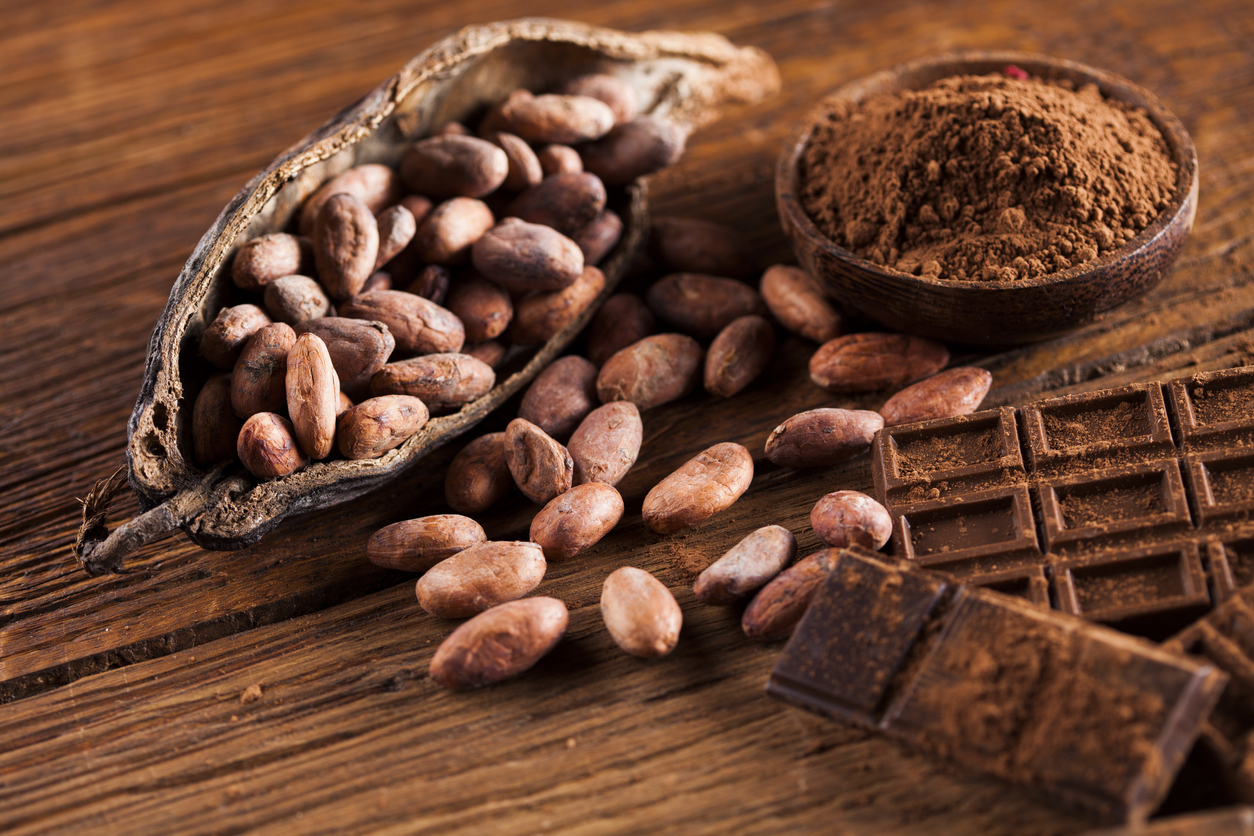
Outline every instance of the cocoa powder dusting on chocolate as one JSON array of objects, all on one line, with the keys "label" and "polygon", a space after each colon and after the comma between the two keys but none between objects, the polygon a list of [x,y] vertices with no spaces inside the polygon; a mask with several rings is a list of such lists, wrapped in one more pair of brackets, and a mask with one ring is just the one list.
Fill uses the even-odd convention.
[{"label": "cocoa powder dusting on chocolate", "polygon": [[873,96],[858,104],[838,103],[814,130],[801,160],[801,201],[820,230],[861,257],[904,272],[947,280],[1015,281],[1063,270],[1118,248],[1148,226],[1169,203],[1177,174],[1163,138],[1143,111],[1104,99],[1095,86],[990,75],[948,77],[923,90]]},{"label": "cocoa powder dusting on chocolate", "polygon": [[981,429],[971,432],[943,435],[923,436],[902,444],[898,448],[897,453],[900,471],[903,476],[914,476],[994,461],[1003,455],[1001,439],[994,430]]}]

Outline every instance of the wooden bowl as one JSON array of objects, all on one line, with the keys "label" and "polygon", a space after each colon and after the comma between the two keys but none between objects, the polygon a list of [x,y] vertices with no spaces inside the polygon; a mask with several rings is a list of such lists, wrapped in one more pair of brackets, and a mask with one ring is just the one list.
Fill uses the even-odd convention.
[{"label": "wooden bowl", "polygon": [[[781,220],[801,265],[821,281],[838,302],[896,330],[937,339],[980,345],[1009,345],[1039,341],[1077,327],[1154,286],[1165,275],[1193,224],[1196,211],[1198,187],[1197,156],[1191,139],[1179,121],[1149,92],[1114,74],[1069,61],[1009,51],[951,53],[914,62],[847,83],[825,98],[795,131],[779,157],[776,179],[777,205]],[[1065,270],[1015,282],[949,281],[912,275],[870,262],[839,246],[818,229],[799,203],[799,163],[815,124],[837,101],[859,102],[872,95],[921,88],[949,75],[998,73],[1010,63],[1044,79],[1070,79],[1078,84],[1095,83],[1105,97],[1142,108],[1163,135],[1179,173],[1171,203],[1147,228],[1121,248]]]}]

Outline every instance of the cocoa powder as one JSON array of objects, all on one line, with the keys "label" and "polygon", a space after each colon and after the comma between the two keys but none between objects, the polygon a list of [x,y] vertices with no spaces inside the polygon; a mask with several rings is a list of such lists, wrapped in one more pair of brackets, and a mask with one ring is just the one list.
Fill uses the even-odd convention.
[{"label": "cocoa powder", "polygon": [[1177,172],[1164,139],[1143,111],[1102,97],[1094,84],[1077,88],[1069,81],[1012,78],[994,74],[944,78],[926,89],[873,96],[858,104],[840,102],[817,124],[801,161],[802,204],[819,229],[841,246],[868,260],[903,272],[946,280],[1016,281],[1063,270],[1120,247],[1148,226],[1169,203]]}]

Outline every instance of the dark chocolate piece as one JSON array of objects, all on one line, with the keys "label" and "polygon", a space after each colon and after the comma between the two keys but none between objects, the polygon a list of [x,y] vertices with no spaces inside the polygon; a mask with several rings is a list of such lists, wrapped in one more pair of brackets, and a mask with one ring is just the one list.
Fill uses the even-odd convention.
[{"label": "dark chocolate piece", "polygon": [[880,731],[905,742],[1034,789],[1112,822],[1144,819],[1162,800],[1228,678],[1212,665],[1164,651],[1135,638],[986,589],[957,584],[940,574],[918,570],[905,560],[886,561],[857,546],[843,551],[770,674],[767,693],[806,709]]},{"label": "dark chocolate piece", "polygon": [[1239,806],[1186,814],[1155,820],[1142,825],[1087,831],[1079,836],[1254,836],[1254,807]]}]

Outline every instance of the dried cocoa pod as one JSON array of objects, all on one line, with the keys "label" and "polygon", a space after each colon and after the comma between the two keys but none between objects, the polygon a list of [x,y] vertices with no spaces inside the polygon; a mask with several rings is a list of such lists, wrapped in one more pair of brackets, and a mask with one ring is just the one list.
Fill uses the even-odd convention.
[{"label": "dried cocoa pod", "polygon": [[553,499],[533,518],[529,535],[532,541],[541,546],[548,560],[571,558],[596,544],[616,526],[623,514],[624,504],[621,495],[614,487],[601,483],[589,483],[573,487]]},{"label": "dried cocoa pod", "polygon": [[312,459],[323,459],[330,455],[334,442],[340,385],[325,343],[317,335],[305,333],[298,336],[288,353],[285,380],[287,409],[301,450]]},{"label": "dried cocoa pod", "polygon": [[682,626],[682,612],[672,593],[651,574],[635,567],[621,567],[609,575],[603,584],[600,602],[603,620],[611,636],[621,649],[632,655],[644,658],[658,658],[669,654],[676,646]]},{"label": "dried cocoa pod", "polygon": [[529,144],[519,137],[506,132],[497,132],[490,137],[490,141],[505,152],[508,163],[508,172],[503,184],[504,188],[513,191],[520,191],[536,185],[543,179],[544,173],[536,153]]},{"label": "dried cocoa pod", "polygon": [[730,604],[752,593],[770,581],[790,564],[795,556],[797,547],[796,538],[790,530],[778,525],[770,525],[758,529],[744,538],[700,574],[694,585],[694,594],[698,601],[709,604]]},{"label": "dried cocoa pod", "polygon": [[644,338],[614,354],[602,365],[597,382],[598,396],[602,402],[617,400],[629,400],[642,410],[678,399],[691,392],[701,377],[703,350],[697,341],[683,334],[660,334]]},{"label": "dried cocoa pod", "polygon": [[623,229],[623,221],[615,212],[607,209],[570,236],[580,248],[584,256],[585,266],[598,264],[610,253],[620,240]]},{"label": "dried cocoa pod", "polygon": [[208,380],[197,395],[193,411],[193,431],[194,453],[197,464],[204,468],[236,457],[236,443],[244,421],[235,414],[231,404],[231,375],[223,372],[215,372]]},{"label": "dried cocoa pod", "polygon": [[608,105],[613,113],[616,124],[631,121],[639,112],[639,103],[637,91],[631,84],[617,77],[601,73],[583,75],[570,79],[558,86],[555,92],[566,95],[588,96],[599,100]]},{"label": "dried cocoa pod", "polygon": [[774,327],[762,316],[748,315],[733,320],[715,337],[706,355],[704,369],[704,387],[709,393],[726,398],[735,395],[747,386],[765,370],[774,355],[775,345]]},{"label": "dried cocoa pod", "polygon": [[543,505],[571,488],[573,477],[573,461],[567,449],[534,424],[521,418],[515,418],[507,427],[503,439],[505,460],[515,483],[526,497],[533,502]]},{"label": "dried cocoa pod", "polygon": [[330,308],[331,302],[318,282],[310,277],[298,275],[290,275],[274,280],[264,286],[264,300],[266,308],[273,320],[291,325],[325,316]]},{"label": "dried cocoa pod", "polygon": [[436,265],[426,265],[405,291],[422,297],[442,306],[451,285],[451,272],[447,267]]},{"label": "dried cocoa pod", "polygon": [[443,687],[456,690],[480,687],[496,683],[525,672],[559,643],[568,625],[568,613],[564,602],[550,597],[536,597],[506,603],[490,609],[462,624],[443,641],[432,658],[429,671],[432,680]]},{"label": "dried cocoa pod", "polygon": [[842,336],[823,344],[810,359],[809,368],[811,379],[822,388],[839,393],[858,393],[898,387],[935,373],[949,362],[949,353],[943,344],[922,338],[901,334],[879,333],[861,333]]},{"label": "dried cocoa pod", "polygon": [[605,275],[595,266],[585,266],[579,278],[563,290],[532,293],[519,301],[515,308],[513,321],[509,330],[510,340],[517,345],[531,345],[547,341],[573,321],[592,305],[605,286]]},{"label": "dried cocoa pod", "polygon": [[337,423],[338,447],[342,455],[348,460],[361,460],[379,457],[398,447],[426,424],[429,418],[429,409],[420,398],[406,395],[386,395],[367,399],[343,412]]},{"label": "dried cocoa pod", "polygon": [[248,341],[232,371],[232,405],[239,417],[246,418],[260,412],[283,412],[286,407],[286,369],[288,352],[296,340],[296,335],[291,327],[283,323],[273,323],[258,330]]},{"label": "dried cocoa pod", "polygon": [[661,322],[682,333],[704,339],[711,339],[735,319],[749,315],[763,316],[768,312],[757,292],[748,285],[731,279],[692,273],[679,273],[666,276],[652,285],[646,295],[646,303]]},{"label": "dried cocoa pod", "polygon": [[401,291],[389,291],[366,292],[343,302],[339,307],[340,316],[384,323],[395,340],[397,352],[410,354],[457,352],[465,342],[464,328],[460,320],[448,310],[422,297]]},{"label": "dried cocoa pod", "polygon": [[869,450],[874,436],[884,425],[884,419],[878,413],[866,410],[849,410],[837,408],[819,408],[794,415],[775,428],[767,440],[764,453],[771,462],[781,467],[798,468],[829,466]]},{"label": "dried cocoa pod", "polygon": [[733,442],[723,442],[710,447],[690,460],[653,487],[646,496],[642,509],[646,526],[655,533],[666,534],[694,526],[730,507],[748,488],[752,480],[754,467],[752,457],[743,446]]},{"label": "dried cocoa pod", "polygon": [[838,550],[825,549],[803,559],[782,572],[759,591],[742,615],[742,630],[749,638],[763,642],[779,641],[789,637],[824,580],[835,566]]},{"label": "dried cocoa pod", "polygon": [[486,394],[495,385],[495,373],[489,366],[470,356],[458,353],[442,353],[425,355],[384,365],[372,378],[371,393],[374,397],[396,394],[418,397],[435,413],[456,409]]},{"label": "dried cocoa pod", "polygon": [[458,514],[438,514],[398,522],[384,527],[370,537],[366,545],[366,555],[369,561],[376,566],[410,572],[424,572],[437,563],[487,539],[484,530],[474,519]]},{"label": "dried cocoa pod", "polygon": [[643,439],[643,427],[638,408],[630,401],[615,401],[603,405],[589,413],[572,435],[567,448],[574,462],[573,483],[577,485],[596,482],[616,486],[636,462]]},{"label": "dried cocoa pod", "polygon": [[450,507],[463,514],[477,514],[488,510],[507,493],[514,483],[505,459],[504,444],[505,432],[497,432],[484,435],[472,441],[456,455],[450,464],[445,478],[445,498]]},{"label": "dried cocoa pod", "polygon": [[602,138],[582,146],[581,151],[585,170],[597,174],[607,186],[624,185],[640,177],[646,176],[677,162],[683,154],[686,137],[683,129],[672,123],[650,116],[641,116],[629,122],[616,126]]},{"label": "dried cocoa pod", "polygon": [[298,323],[294,328],[296,334],[313,333],[325,343],[343,390],[358,400],[368,393],[371,378],[387,362],[396,346],[395,340],[386,324],[345,317],[325,317]]},{"label": "dried cocoa pod", "polygon": [[498,338],[464,346],[461,353],[466,354],[486,364],[496,370],[505,358],[508,352],[507,345]]},{"label": "dried cocoa pod", "polygon": [[507,130],[530,142],[567,144],[571,145],[603,137],[615,124],[614,111],[605,103],[589,96],[547,94],[538,96],[512,96],[503,103],[500,113]]},{"label": "dried cocoa pod", "polygon": [[656,319],[642,298],[636,295],[624,293],[610,296],[603,304],[593,319],[588,331],[588,358],[600,367],[615,353],[655,333],[657,329]]},{"label": "dried cocoa pod", "polygon": [[597,367],[585,358],[570,354],[555,361],[535,378],[520,403],[518,417],[530,421],[555,439],[568,438],[581,422],[599,403],[596,394]]},{"label": "dried cocoa pod", "polygon": [[583,171],[582,159],[576,150],[568,145],[556,144],[547,144],[536,153],[545,177],[560,173],[577,173]]},{"label": "dried cocoa pod", "polygon": [[351,195],[366,205],[372,213],[377,214],[401,200],[403,189],[397,172],[390,166],[374,163],[368,163],[351,168],[332,178],[321,187],[306,201],[301,210],[299,225],[301,235],[312,235],[318,214],[325,203],[332,195],[341,193]]},{"label": "dried cocoa pod", "polygon": [[338,301],[347,299],[359,293],[375,267],[379,246],[379,232],[376,219],[368,207],[353,196],[340,193],[329,197],[317,216],[313,236],[314,252],[319,278],[331,297]]},{"label": "dried cocoa pod", "polygon": [[300,449],[295,437],[291,423],[283,416],[270,412],[259,412],[246,419],[237,440],[237,454],[247,470],[260,479],[269,479],[287,476],[302,468],[308,463],[308,459]]},{"label": "dried cocoa pod", "polygon": [[502,286],[474,272],[461,274],[449,287],[444,306],[462,322],[466,340],[475,343],[493,339],[501,335],[509,325],[514,315],[514,306],[509,294]]},{"label": "dried cocoa pod", "polygon": [[827,300],[816,282],[810,275],[800,268],[786,265],[773,265],[765,271],[759,284],[759,291],[770,312],[786,329],[805,338],[821,344],[826,343],[841,335],[844,328],[843,319]]},{"label": "dried cocoa pod", "polygon": [[201,337],[199,351],[201,356],[219,369],[229,369],[233,367],[249,338],[259,329],[272,323],[270,319],[259,307],[248,303],[231,307],[223,307]]},{"label": "dried cocoa pod", "polygon": [[239,288],[251,291],[260,291],[265,284],[280,277],[300,273],[303,263],[301,242],[296,236],[277,232],[253,238],[241,245],[235,256],[232,268],[232,279]]},{"label": "dried cocoa pod", "polygon": [[377,225],[379,242],[374,269],[377,270],[391,260],[407,246],[416,234],[418,222],[415,216],[406,206],[398,204],[390,207],[377,215]]},{"label": "dried cocoa pod", "polygon": [[412,242],[412,247],[417,257],[426,262],[439,265],[454,265],[464,262],[470,255],[472,246],[495,225],[495,219],[490,208],[483,202],[472,198],[458,197],[446,201],[433,208],[418,229]]},{"label": "dried cocoa pod", "polygon": [[607,197],[605,186],[596,175],[585,172],[553,174],[520,194],[507,207],[504,214],[530,223],[548,226],[568,236],[573,235],[597,217],[605,208]]},{"label": "dried cocoa pod", "polygon": [[478,198],[491,193],[503,184],[509,171],[507,154],[500,148],[485,140],[470,136],[445,134],[427,138],[412,145],[401,160],[400,174],[403,181],[412,191],[436,199],[443,199],[459,197]]},{"label": "dried cocoa pod", "polygon": [[991,387],[993,375],[985,369],[973,367],[956,367],[944,371],[901,390],[890,398],[880,410],[886,426],[890,426],[969,414],[977,409]]},{"label": "dried cocoa pod", "polygon": [[652,220],[649,242],[650,255],[666,270],[673,273],[693,273],[725,277],[748,281],[756,274],[753,257],[742,245],[743,235],[723,224],[702,219],[670,216],[659,216]]},{"label": "dried cocoa pod", "polygon": [[853,545],[860,545],[875,551],[881,549],[892,536],[893,526],[892,519],[886,508],[873,498],[861,492],[850,490],[841,490],[824,495],[815,505],[810,516],[811,524],[816,534],[823,543],[834,548],[843,548]]},{"label": "dried cocoa pod", "polygon": [[463,618],[476,615],[502,603],[519,599],[534,589],[544,577],[547,566],[542,549],[537,544],[523,541],[486,541],[469,547],[434,565],[416,583],[417,602],[428,612],[442,618]]},{"label": "dried cocoa pod", "polygon": [[516,218],[507,218],[482,235],[471,248],[472,260],[476,270],[514,292],[537,290],[560,290],[573,284],[583,273],[583,253],[573,241],[550,227],[525,222]]}]

